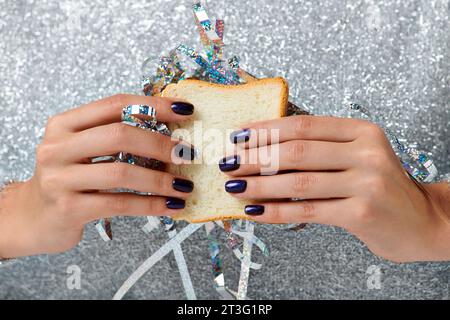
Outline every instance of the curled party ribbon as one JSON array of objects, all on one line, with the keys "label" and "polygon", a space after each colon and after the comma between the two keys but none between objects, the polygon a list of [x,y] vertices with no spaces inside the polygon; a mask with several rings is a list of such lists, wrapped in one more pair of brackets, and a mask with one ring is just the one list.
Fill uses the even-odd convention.
[{"label": "curled party ribbon", "polygon": [[367,108],[355,103],[351,103],[349,106],[351,110],[357,111],[376,123],[384,129],[388,138],[396,151],[405,169],[409,174],[413,178],[418,182],[429,183],[433,182],[438,175],[438,171],[433,161],[424,153],[417,150],[416,148],[408,147],[401,143],[393,131],[383,125],[381,121],[372,116],[370,112]]},{"label": "curled party ribbon", "polygon": [[[133,126],[167,135],[170,135],[170,131],[166,125],[158,122],[156,118],[156,109],[150,106],[144,105],[129,105],[124,108],[122,112],[122,121],[127,124]],[[162,164],[157,160],[132,155],[127,153],[122,152],[113,157],[101,157],[92,159],[92,163],[96,163],[104,161],[117,162],[124,162],[130,164],[152,169],[158,169]],[[111,218],[106,218],[98,221],[95,226],[101,238],[105,241],[112,241],[112,233]],[[133,192],[142,195],[150,195],[132,191],[134,190],[112,190],[112,192]]]},{"label": "curled party ribbon", "polygon": [[[115,295],[113,299],[121,299],[142,276],[169,253],[173,251],[180,274],[182,283],[188,299],[195,299],[196,297],[181,245],[183,241],[203,226],[205,226],[209,247],[214,286],[220,298],[225,299],[247,299],[247,291],[250,273],[251,269],[260,269],[262,265],[251,261],[253,245],[266,256],[270,254],[266,244],[254,234],[255,226],[254,222],[219,221],[202,224],[191,224],[178,231],[178,225],[169,217],[158,218],[148,217],[147,222],[143,227],[144,232],[148,234],[156,230],[162,225],[165,229],[169,238],[168,242],[147,259],[124,283]],[[223,20],[218,19],[214,21],[210,19],[203,4],[197,0],[193,4],[193,11],[195,20],[199,33],[202,47],[199,51],[182,43],[159,58],[149,58],[143,63],[142,70],[143,75],[141,83],[144,94],[148,96],[159,95],[167,85],[180,82],[188,78],[195,78],[205,81],[226,85],[235,85],[257,80],[252,76],[240,68],[240,58],[234,55],[226,60],[223,40],[225,29],[225,24]],[[158,122],[156,113],[148,106],[135,105],[124,108],[123,115],[123,121],[127,124],[168,135],[170,131],[165,124]],[[222,247],[227,247],[231,250],[241,263],[241,269],[237,293],[230,289],[227,285],[222,260]],[[121,153],[114,160],[147,167],[152,167],[158,164],[155,160],[142,158],[127,154]],[[226,246],[222,246],[213,231],[217,225],[224,229],[226,236]],[[98,224],[100,235],[104,234],[101,229],[104,222]]]},{"label": "curled party ribbon", "polygon": [[220,256],[220,245],[217,239],[213,235],[212,233],[216,225],[212,222],[208,222],[205,226],[207,237],[209,241],[209,251],[210,255],[213,274],[215,288],[221,298],[225,300],[235,299],[235,295],[226,287],[225,282],[225,276],[223,272],[223,265],[222,260]]}]

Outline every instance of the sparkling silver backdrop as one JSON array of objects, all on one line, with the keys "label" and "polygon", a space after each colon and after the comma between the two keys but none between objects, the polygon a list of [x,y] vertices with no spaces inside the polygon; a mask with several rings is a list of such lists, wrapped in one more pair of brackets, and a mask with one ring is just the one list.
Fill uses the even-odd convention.
[{"label": "sparkling silver backdrop", "polygon": [[[411,143],[418,142],[419,148],[431,153],[441,172],[450,172],[450,33],[448,0],[313,0],[249,1],[211,0],[206,3],[211,14],[225,19],[227,52],[241,55],[243,68],[259,76],[279,75],[288,78],[293,101],[317,114],[333,114],[340,110],[345,102],[354,101],[366,105],[385,121],[388,126]],[[140,62],[182,42],[190,44],[198,40],[190,7],[191,1],[100,1],[0,0],[0,179],[26,179],[32,175],[34,164],[34,149],[41,139],[47,117],[78,105],[117,93],[139,93]],[[449,263],[427,263],[396,265],[375,257],[354,237],[337,228],[310,225],[303,233],[289,233],[270,226],[258,226],[255,232],[271,246],[271,258],[265,259],[255,252],[254,259],[265,264],[261,271],[252,271],[248,296],[255,299],[268,298],[308,299],[317,298],[449,298]],[[0,270],[0,298],[89,299],[109,299],[133,270],[166,241],[164,232],[155,232],[148,236],[139,229],[145,222],[140,219],[114,219],[115,240],[111,243],[102,243],[92,225],[87,226],[83,242],[72,251],[61,255],[28,258],[13,266]],[[133,288],[127,298],[179,299],[185,297],[173,256],[160,262]],[[205,234],[200,231],[183,244],[198,298],[217,298],[213,286]],[[82,271],[82,290],[69,290],[66,285],[67,267],[78,264]],[[229,256],[225,263],[227,280],[230,288],[236,288],[239,269],[238,261]],[[368,289],[366,272],[372,264],[380,268],[382,288]]]}]

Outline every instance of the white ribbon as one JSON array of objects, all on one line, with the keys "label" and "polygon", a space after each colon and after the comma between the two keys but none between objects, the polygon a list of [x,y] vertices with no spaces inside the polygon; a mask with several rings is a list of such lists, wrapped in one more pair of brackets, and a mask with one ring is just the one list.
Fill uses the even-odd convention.
[{"label": "white ribbon", "polygon": [[139,267],[131,275],[124,283],[119,289],[114,296],[112,300],[121,300],[136,282],[149,270],[159,261],[172,251],[177,247],[180,247],[180,244],[204,225],[205,224],[190,224],[182,230],[172,238],[164,245],[159,249],[150,257]]},{"label": "white ribbon", "polygon": [[[253,242],[250,238],[245,238],[243,252],[244,257],[241,264],[241,271],[240,276],[237,296],[237,300],[245,300],[249,298],[247,298],[248,284],[250,272],[251,255],[252,251]],[[246,221],[246,232],[253,235],[254,231],[255,223],[248,221]]]}]

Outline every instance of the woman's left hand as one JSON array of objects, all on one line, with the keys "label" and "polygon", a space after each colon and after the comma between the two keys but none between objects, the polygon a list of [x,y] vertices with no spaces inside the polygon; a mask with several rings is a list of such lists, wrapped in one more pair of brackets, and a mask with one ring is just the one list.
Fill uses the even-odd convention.
[{"label": "woman's left hand", "polygon": [[[246,207],[246,212],[252,220],[264,223],[315,223],[332,225],[344,228],[358,237],[377,255],[396,262],[439,260],[450,260],[450,213],[446,213],[444,195],[447,190],[445,184],[419,187],[409,178],[391,147],[382,129],[375,125],[362,120],[309,116],[296,116],[251,124],[232,134],[231,140],[242,147],[233,155],[226,157],[219,167],[231,177],[225,187],[228,192],[239,199],[251,199],[255,203]],[[303,201],[292,202],[290,198],[299,198]],[[266,175],[271,169],[272,175]]]}]

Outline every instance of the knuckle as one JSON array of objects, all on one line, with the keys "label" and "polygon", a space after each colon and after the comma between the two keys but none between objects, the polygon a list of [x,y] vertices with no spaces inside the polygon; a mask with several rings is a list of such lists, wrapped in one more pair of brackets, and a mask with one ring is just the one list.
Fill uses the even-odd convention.
[{"label": "knuckle", "polygon": [[271,207],[270,213],[270,217],[268,222],[275,223],[281,223],[282,221],[282,217],[280,204],[278,203],[272,203],[270,207]]},{"label": "knuckle", "polygon": [[112,184],[116,187],[125,187],[124,182],[128,181],[128,179],[130,175],[129,171],[130,169],[128,164],[122,163],[114,163],[114,164],[106,166],[106,171],[105,173],[107,177],[110,177]]},{"label": "knuckle", "polygon": [[246,192],[257,195],[262,195],[267,193],[267,191],[265,191],[265,186],[264,188],[263,183],[260,183],[260,180],[256,180],[255,183],[251,183],[253,182],[251,181],[248,182],[248,186]]},{"label": "knuckle", "polygon": [[365,124],[363,125],[363,129],[366,136],[372,140],[374,139],[379,140],[385,139],[385,133],[383,129],[379,126],[378,125],[368,121],[365,121]]},{"label": "knuckle", "polygon": [[295,118],[294,125],[294,132],[296,137],[303,136],[305,133],[306,132],[310,130],[312,126],[312,121],[310,117],[304,116],[298,116]]},{"label": "knuckle", "polygon": [[163,192],[167,190],[169,185],[171,184],[171,180],[169,183],[169,176],[167,175],[163,175],[161,176],[155,173],[151,175],[151,183],[153,187],[151,188],[155,191],[153,192]]},{"label": "knuckle", "polygon": [[147,209],[149,214],[154,215],[158,214],[158,206],[155,200],[150,197],[149,198],[147,201]]},{"label": "knuckle", "polygon": [[306,152],[306,148],[307,146],[305,142],[301,141],[295,141],[290,144],[288,151],[288,160],[294,163],[298,163],[303,157]]},{"label": "knuckle", "polygon": [[113,213],[118,214],[126,213],[129,208],[129,203],[128,198],[123,195],[116,195],[113,200],[109,201],[108,200],[109,208]]},{"label": "knuckle", "polygon": [[59,175],[55,173],[46,171],[46,172],[41,173],[40,178],[40,185],[42,189],[46,191],[51,195],[54,191],[59,189],[61,185],[59,181]]},{"label": "knuckle", "polygon": [[360,156],[361,162],[367,166],[371,169],[379,170],[384,168],[388,162],[389,160],[386,155],[383,149],[376,147],[371,148],[365,149],[360,152]]},{"label": "knuckle", "polygon": [[118,123],[111,125],[110,132],[110,138],[113,143],[117,148],[121,148],[125,146],[128,140],[129,127],[126,125],[121,123]]},{"label": "knuckle", "polygon": [[54,115],[48,118],[46,128],[47,131],[50,131],[57,127],[61,122],[61,119],[62,115],[60,114],[56,114],[58,115]]},{"label": "knuckle", "polygon": [[167,137],[162,135],[157,134],[153,135],[153,136],[155,140],[156,147],[156,151],[161,155],[170,154],[170,153],[174,146],[170,138]]},{"label": "knuckle", "polygon": [[48,143],[42,143],[37,147],[36,154],[36,162],[38,166],[43,166],[47,165],[52,162],[56,154],[56,147],[54,144]]},{"label": "knuckle", "polygon": [[301,197],[303,195],[310,189],[311,185],[317,183],[317,177],[314,176],[310,174],[296,173],[298,174],[294,174],[294,179],[292,189],[293,187],[293,191]]},{"label": "knuckle", "polygon": [[301,208],[300,213],[300,217],[304,219],[310,219],[314,217],[316,213],[316,210],[314,205],[313,202],[309,201],[302,201],[301,203],[300,201]]},{"label": "knuckle", "polygon": [[64,215],[64,217],[68,217],[67,216],[72,214],[75,210],[77,201],[75,200],[73,196],[69,195],[64,195],[59,198],[57,203],[58,207],[58,211]]},{"label": "knuckle", "polygon": [[366,224],[372,221],[373,221],[374,215],[374,210],[372,202],[368,200],[364,199],[359,201],[356,207],[356,220],[357,220],[359,224]]},{"label": "knuckle", "polygon": [[127,105],[128,95],[124,94],[117,94],[108,98],[108,103],[109,103],[111,107],[116,108],[124,107]]},{"label": "knuckle", "polygon": [[379,175],[374,175],[367,179],[365,188],[367,193],[372,199],[381,197],[387,193],[388,186],[388,182],[387,181],[383,176]]}]

